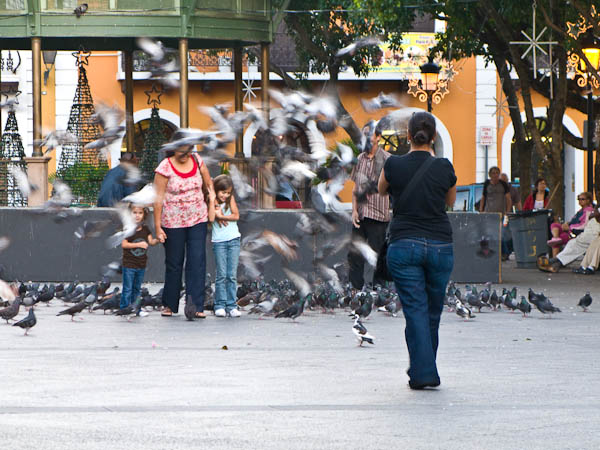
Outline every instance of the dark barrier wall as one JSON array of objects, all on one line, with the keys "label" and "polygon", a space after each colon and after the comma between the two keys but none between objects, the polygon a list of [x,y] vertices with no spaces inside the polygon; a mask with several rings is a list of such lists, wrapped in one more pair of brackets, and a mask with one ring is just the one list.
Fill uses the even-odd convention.
[{"label": "dark barrier wall", "polygon": [[[95,281],[100,278],[102,266],[114,261],[120,261],[122,248],[107,249],[105,242],[107,237],[118,229],[119,221],[116,210],[108,208],[96,208],[81,210],[79,215],[73,215],[57,222],[55,215],[40,214],[36,208],[0,208],[0,237],[5,236],[11,240],[10,246],[0,253],[1,278],[10,280],[62,281],[66,280]],[[458,282],[500,282],[500,235],[501,219],[499,214],[449,213],[454,233],[455,267],[451,278]],[[301,212],[310,216],[316,213],[310,210],[257,210],[244,212],[239,225],[243,237],[267,229],[286,235],[299,241],[298,259],[289,263],[290,269],[306,273],[313,272],[314,254],[325,245],[350,234],[350,223],[339,225],[333,233],[310,236],[299,233],[296,226]],[[148,282],[162,282],[164,278],[164,252],[161,245],[149,249],[149,262],[145,278]],[[86,221],[94,221],[111,220],[111,225],[96,238],[81,240],[73,234]],[[265,279],[280,279],[285,276],[282,270],[283,260],[275,253],[264,267]],[[345,263],[337,269],[344,273],[347,251],[343,250],[334,255],[325,258],[325,262],[330,268],[335,264]],[[207,271],[214,275],[214,262],[209,234],[207,245]],[[150,216],[147,224],[152,228],[152,221]]]}]

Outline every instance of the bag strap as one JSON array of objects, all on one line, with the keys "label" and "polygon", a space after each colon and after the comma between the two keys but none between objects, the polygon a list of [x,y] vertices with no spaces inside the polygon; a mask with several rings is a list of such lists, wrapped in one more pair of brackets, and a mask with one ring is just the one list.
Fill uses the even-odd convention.
[{"label": "bag strap", "polygon": [[[419,168],[410,180],[400,197],[397,204],[399,206],[403,206],[403,205],[416,186],[418,182],[436,158],[431,155]],[[392,223],[391,220],[387,227],[386,234],[386,242],[389,242],[390,236],[390,228]]]},{"label": "bag strap", "polygon": [[413,176],[404,190],[398,201],[397,206],[403,206],[406,201],[408,197],[412,192],[424,174],[436,158],[431,156],[419,167],[419,168]]}]

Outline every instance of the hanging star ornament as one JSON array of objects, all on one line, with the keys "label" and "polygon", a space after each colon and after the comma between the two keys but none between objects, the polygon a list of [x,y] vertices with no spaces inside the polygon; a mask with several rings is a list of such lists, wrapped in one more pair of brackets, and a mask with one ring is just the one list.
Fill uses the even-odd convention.
[{"label": "hanging star ornament", "polygon": [[262,88],[259,86],[254,86],[254,81],[255,80],[251,79],[246,80],[242,79],[242,80],[244,95],[243,99],[246,101],[251,102],[253,98],[257,98],[257,94],[254,92],[259,90]]},{"label": "hanging star ornament", "polygon": [[[575,78],[578,86],[584,89],[590,87],[596,89],[600,89],[600,81],[585,70],[583,70],[584,64],[575,50],[567,53],[567,72],[569,77]],[[571,38],[576,39],[582,34],[584,34],[590,29],[594,29],[594,24],[590,23],[581,13],[576,23],[568,22],[566,24],[568,29],[567,33]],[[595,22],[597,27],[600,27],[600,17],[594,5],[592,4],[589,15]]]},{"label": "hanging star ornament", "polygon": [[454,64],[453,62],[449,62],[442,72],[443,72],[444,77],[448,82],[453,81],[454,77],[458,74],[458,71],[454,69]]},{"label": "hanging star ornament", "polygon": [[532,52],[534,76],[536,80],[538,75],[537,68],[537,50],[541,51],[545,55],[549,55],[542,47],[542,45],[547,45],[551,46],[557,44],[557,41],[542,41],[541,39],[548,27],[544,27],[541,32],[537,33],[536,28],[536,3],[534,0],[532,7],[532,36],[529,36],[525,31],[521,30],[521,34],[525,37],[526,41],[510,41],[509,44],[514,45],[527,45],[527,48],[521,57],[521,59],[525,59],[528,53]]},{"label": "hanging star ornament", "polygon": [[148,105],[152,104],[154,108],[155,107],[161,104],[161,102],[160,98],[163,93],[163,91],[158,89],[156,85],[157,84],[153,84],[151,89],[149,90],[144,91],[146,95],[148,98],[147,103]]}]

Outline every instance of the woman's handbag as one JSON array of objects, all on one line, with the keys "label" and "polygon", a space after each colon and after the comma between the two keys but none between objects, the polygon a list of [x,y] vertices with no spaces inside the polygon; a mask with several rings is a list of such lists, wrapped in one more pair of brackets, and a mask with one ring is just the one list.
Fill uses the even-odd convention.
[{"label": "woman's handbag", "polygon": [[[374,275],[374,279],[379,279],[387,281],[393,281],[393,278],[390,273],[387,264],[387,252],[390,242],[390,229],[391,221],[386,232],[386,237],[378,256]],[[396,206],[403,206],[411,192],[413,191],[417,183],[421,178],[435,159],[435,157],[430,157],[425,161],[414,175],[404,190]]]}]

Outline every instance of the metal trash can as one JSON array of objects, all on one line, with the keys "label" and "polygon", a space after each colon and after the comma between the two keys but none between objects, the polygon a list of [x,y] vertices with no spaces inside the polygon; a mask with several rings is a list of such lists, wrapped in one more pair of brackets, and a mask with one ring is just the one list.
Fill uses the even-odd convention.
[{"label": "metal trash can", "polygon": [[509,223],[512,237],[517,268],[536,268],[537,257],[548,252],[549,217],[553,214],[551,210],[542,209],[544,210],[524,211],[508,214]]}]

